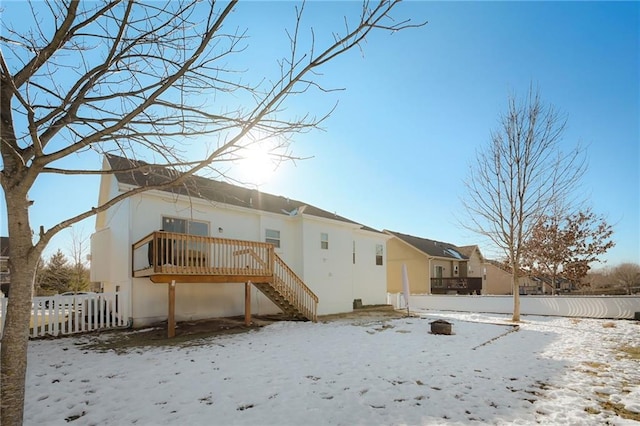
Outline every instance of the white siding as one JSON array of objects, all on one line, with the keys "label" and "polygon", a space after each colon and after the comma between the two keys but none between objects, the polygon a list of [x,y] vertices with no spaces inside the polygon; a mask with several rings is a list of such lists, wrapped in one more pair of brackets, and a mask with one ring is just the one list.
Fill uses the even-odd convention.
[{"label": "white siding", "polygon": [[92,282],[110,282],[112,269],[111,264],[112,247],[111,244],[111,231],[108,227],[91,234],[90,245],[91,243],[91,257],[90,280]]},{"label": "white siding", "polygon": [[[116,286],[120,287],[119,291],[130,291],[131,281],[131,245],[129,233],[129,208],[130,200],[126,199],[107,211],[105,226],[110,237],[102,236],[103,240],[108,240],[110,243],[110,254],[104,257],[108,257],[108,263],[102,260],[99,254],[92,252],[91,267],[98,270],[105,267],[110,268],[108,280],[101,280],[104,292],[116,292]],[[99,266],[99,262],[104,264]]]},{"label": "white siding", "polygon": [[[303,236],[303,257],[304,269],[302,277],[304,281],[319,298],[318,311],[319,315],[350,311],[352,308],[353,294],[351,282],[351,259],[352,233],[351,229],[341,223],[318,219],[308,216],[304,216],[302,228]],[[328,249],[321,249],[321,233],[328,233]]]},{"label": "white siding", "polygon": [[[176,287],[176,321],[183,321],[205,319],[215,317],[235,316],[244,314],[244,284],[239,283],[219,284],[192,284],[178,283]],[[138,278],[134,280],[132,309],[134,313],[133,324],[136,328],[166,320],[168,309],[168,284],[154,284],[150,280]],[[279,309],[258,290],[252,287],[252,314],[260,315],[280,313]]]},{"label": "white siding", "polygon": [[[364,304],[386,303],[386,235],[360,230],[358,225],[305,215],[290,216],[263,212],[196,199],[174,196],[160,192],[148,192],[128,199],[109,210],[102,220],[104,227],[94,235],[95,245],[92,249],[92,273],[102,281],[106,290],[113,291],[119,285],[121,291],[130,291],[133,326],[142,326],[167,319],[168,293],[167,284],[154,284],[148,279],[131,279],[131,245],[155,230],[162,229],[162,217],[166,216],[208,222],[210,236],[264,242],[266,229],[280,230],[281,246],[277,252],[289,266],[319,298],[318,315],[351,311],[354,298],[362,299]],[[178,283],[176,291],[176,319],[180,321],[225,316],[241,315],[244,311],[244,284],[190,284]],[[252,313],[260,315],[280,312],[278,308],[253,287],[252,294]],[[385,244],[385,259],[382,267],[375,264],[375,244]],[[93,264],[101,250],[110,252],[104,265]],[[320,233],[329,234],[329,250],[320,247]],[[354,239],[357,246],[357,263],[353,265],[352,250]],[[111,197],[117,194],[113,186]],[[144,263],[144,256],[136,256]]]},{"label": "white siding", "polygon": [[[387,275],[387,257],[386,240],[389,238],[385,235],[372,232],[358,231],[354,235],[354,240],[356,243],[356,262],[353,266],[353,289],[354,299],[362,299],[363,305],[386,304]],[[383,246],[383,265],[376,265],[376,247],[379,243]]]}]

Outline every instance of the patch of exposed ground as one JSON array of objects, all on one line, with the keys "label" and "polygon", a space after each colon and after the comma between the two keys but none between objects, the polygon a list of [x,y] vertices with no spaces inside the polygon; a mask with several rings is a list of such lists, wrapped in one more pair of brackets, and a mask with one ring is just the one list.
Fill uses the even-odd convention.
[{"label": "patch of exposed ground", "polygon": [[[101,333],[86,335],[86,340],[81,345],[88,349],[107,351],[126,352],[133,349],[147,347],[176,346],[184,347],[201,345],[207,339],[214,337],[257,331],[263,327],[278,321],[292,321],[292,319],[283,315],[265,315],[259,316],[253,315],[251,325],[247,326],[244,322],[244,316],[217,318],[202,320],[177,322],[174,338],[167,338],[167,322],[162,322],[143,329],[131,329],[106,331]],[[324,323],[341,320],[346,320],[357,325],[364,325],[376,322],[382,322],[407,316],[405,311],[397,311],[386,305],[381,306],[366,307],[349,312],[340,314],[320,316],[317,321]]]},{"label": "patch of exposed ground", "polygon": [[[596,391],[593,398],[597,406],[589,406],[584,409],[586,413],[594,415],[600,415],[602,411],[609,411],[615,413],[615,415],[627,420],[640,421],[640,413],[630,410],[622,403],[611,400],[610,396],[610,392],[600,392]],[[583,361],[575,368],[579,371],[594,378],[595,381],[599,376],[612,375],[616,376],[622,372],[611,371],[611,364],[594,361]],[[634,360],[640,360],[640,347],[624,345],[614,349],[616,359],[627,358]],[[620,393],[629,393],[629,383],[625,381],[621,381],[617,386],[609,383],[608,387],[615,386]],[[615,328],[615,326],[608,326],[609,323],[604,323],[603,328]],[[599,386],[604,386],[604,383],[600,383]]]},{"label": "patch of exposed ground", "polygon": [[605,410],[612,411],[618,416],[629,420],[640,421],[640,413],[635,412],[627,409],[624,404],[618,403],[608,400],[599,401],[600,406]]},{"label": "patch of exposed ground", "polygon": [[251,325],[245,325],[243,316],[216,318],[202,320],[178,322],[175,331],[175,336],[170,339],[167,335],[167,321],[161,322],[142,329],[128,329],[107,331],[96,334],[87,335],[86,340],[82,345],[88,349],[103,350],[113,350],[117,352],[126,352],[132,349],[146,347],[177,346],[184,347],[200,345],[206,339],[213,337],[244,333],[258,330],[264,326],[283,319],[285,317],[275,316],[253,316]]},{"label": "patch of exposed ground", "polygon": [[400,318],[407,317],[407,312],[403,310],[394,310],[392,306],[388,305],[377,305],[373,306],[366,306],[362,308],[356,309],[350,312],[329,315],[319,316],[318,321],[325,323],[340,320],[346,320],[356,325],[365,325],[378,322],[383,322]]},{"label": "patch of exposed ground", "polygon": [[623,353],[625,357],[630,358],[636,360],[640,360],[640,347],[628,346],[623,346],[619,348],[619,351]]}]

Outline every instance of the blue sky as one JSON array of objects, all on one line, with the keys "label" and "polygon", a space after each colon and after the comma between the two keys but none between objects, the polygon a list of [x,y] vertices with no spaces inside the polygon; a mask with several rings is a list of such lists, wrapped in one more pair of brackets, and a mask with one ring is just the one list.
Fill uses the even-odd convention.
[{"label": "blue sky", "polygon": [[[625,261],[640,262],[640,82],[640,2],[585,2],[410,2],[401,4],[394,16],[430,21],[425,27],[396,33],[375,33],[364,43],[362,52],[355,50],[327,65],[320,79],[327,86],[347,89],[317,97],[296,97],[288,104],[289,112],[322,114],[337,101],[337,109],[320,130],[294,137],[293,153],[312,159],[284,164],[258,187],[263,191],[298,199],[370,226],[463,245],[478,243],[491,254],[480,238],[461,228],[454,216],[460,216],[465,189],[463,182],[476,150],[485,146],[510,93],[524,94],[532,82],[539,87],[543,99],[568,115],[568,127],[562,143],[569,149],[579,142],[588,148],[589,168],[581,187],[576,189],[597,213],[604,214],[614,226],[616,246],[606,256],[609,266]],[[255,62],[247,64],[251,76],[271,68],[286,45],[284,29],[294,15],[292,2],[261,2],[238,5],[238,25],[249,27],[249,49]],[[48,227],[97,201],[98,182],[87,177],[69,184],[65,177],[42,177],[33,192],[32,225]],[[317,33],[340,28],[342,14],[358,9],[359,3],[311,2],[308,6]],[[69,248],[67,233],[54,240],[47,251]],[[0,207],[0,233],[6,235],[6,209]],[[78,226],[86,234],[93,232],[93,219]],[[99,160],[94,157],[91,167],[99,167]],[[7,10],[18,3],[4,3]]]}]

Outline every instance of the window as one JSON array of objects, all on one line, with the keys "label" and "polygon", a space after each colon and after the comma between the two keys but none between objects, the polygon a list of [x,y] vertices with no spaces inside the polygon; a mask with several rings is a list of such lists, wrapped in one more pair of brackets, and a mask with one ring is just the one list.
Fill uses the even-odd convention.
[{"label": "window", "polygon": [[209,236],[209,224],[205,222],[196,221],[184,219],[175,218],[163,217],[163,230],[168,232],[183,233],[192,235],[205,236]]},{"label": "window", "polygon": [[431,283],[434,288],[444,288],[444,283],[443,279],[444,271],[444,267],[438,265],[434,265],[434,271],[435,277],[433,278],[432,279]]},{"label": "window", "polygon": [[356,245],[355,241],[353,241],[352,250],[352,261],[354,265],[356,262]]},{"label": "window", "polygon": [[383,265],[383,245],[381,244],[376,244],[376,265]]},{"label": "window", "polygon": [[[182,266],[208,266],[209,250],[209,241],[203,238],[163,238],[155,243],[155,255],[154,253],[153,242],[149,244],[148,258],[151,265],[155,256],[158,265],[163,265],[168,264]],[[167,232],[187,234],[196,236],[205,237],[209,236],[209,224],[205,222],[178,218],[164,217],[162,221],[163,225],[162,230]]]},{"label": "window", "polygon": [[321,249],[328,249],[329,245],[329,242],[328,233],[321,233],[321,243],[320,245]]},{"label": "window", "polygon": [[464,257],[458,252],[454,249],[450,247],[444,250],[445,254],[448,254],[457,259],[464,259]]},{"label": "window", "polygon": [[266,229],[265,232],[265,242],[269,243],[273,245],[277,248],[280,248],[280,230]]}]

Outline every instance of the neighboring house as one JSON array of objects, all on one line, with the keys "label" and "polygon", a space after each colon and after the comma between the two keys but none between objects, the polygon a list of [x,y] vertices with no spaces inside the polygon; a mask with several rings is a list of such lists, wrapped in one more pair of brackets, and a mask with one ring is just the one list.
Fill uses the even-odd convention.
[{"label": "neighboring house", "polygon": [[[557,277],[554,284],[553,280],[547,276],[534,276],[530,281],[534,282],[537,288],[535,293],[532,291],[526,294],[539,294],[568,293],[579,290],[579,286],[573,282],[561,277]],[[521,285],[521,294],[522,292],[522,283]]]},{"label": "neighboring house", "polygon": [[[387,235],[343,217],[302,202],[200,177],[196,176],[187,179],[183,185],[172,189],[147,191],[124,200],[96,217],[96,231],[91,238],[91,281],[98,282],[104,292],[120,291],[129,295],[132,326],[143,326],[172,317],[168,310],[175,309],[176,320],[191,320],[244,314],[247,305],[254,314],[284,313],[315,320],[315,315],[352,311],[354,299],[361,299],[364,305],[386,303],[387,276],[386,249]],[[165,182],[176,171],[107,154],[104,169],[127,170],[101,176],[99,199],[101,204],[132,188],[150,186]],[[254,283],[249,286],[237,284],[248,281]]]},{"label": "neighboring house", "polygon": [[501,262],[487,259],[484,265],[485,276],[484,277],[487,289],[487,294],[500,295],[507,295],[512,294],[512,275],[509,268]]},{"label": "neighboring house", "polygon": [[10,280],[9,261],[9,237],[0,237],[0,291],[7,297],[9,293]]},{"label": "neighboring house", "polygon": [[[485,271],[485,279],[487,291],[486,294],[501,295],[508,295],[512,294],[512,275],[510,266],[503,262],[487,259],[484,265]],[[519,290],[521,295],[528,295],[541,294],[543,291],[542,283],[538,280],[524,276],[519,278]]]},{"label": "neighboring house", "polygon": [[387,243],[387,278],[388,292],[393,293],[402,292],[402,265],[406,264],[411,294],[485,294],[485,287],[483,277],[483,257],[477,246],[470,246],[458,247],[452,244],[385,230],[385,233],[392,237]]}]

